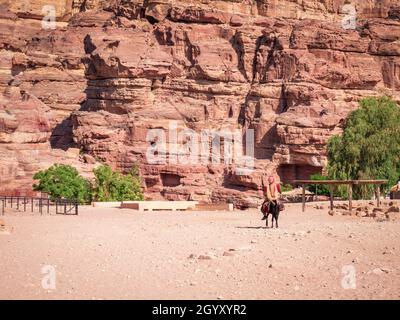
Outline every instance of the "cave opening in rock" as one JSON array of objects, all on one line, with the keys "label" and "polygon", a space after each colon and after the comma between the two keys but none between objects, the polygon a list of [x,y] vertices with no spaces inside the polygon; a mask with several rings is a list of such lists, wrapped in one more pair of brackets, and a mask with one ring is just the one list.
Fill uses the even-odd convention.
[{"label": "cave opening in rock", "polygon": [[162,185],[165,187],[175,187],[181,185],[181,180],[180,182],[181,177],[179,175],[175,174],[165,173],[161,173],[161,177]]},{"label": "cave opening in rock", "polygon": [[310,179],[312,175],[317,174],[322,174],[322,167],[313,166],[305,164],[284,164],[279,166],[277,173],[279,176],[282,183],[288,183],[292,184],[292,180],[306,180]]}]

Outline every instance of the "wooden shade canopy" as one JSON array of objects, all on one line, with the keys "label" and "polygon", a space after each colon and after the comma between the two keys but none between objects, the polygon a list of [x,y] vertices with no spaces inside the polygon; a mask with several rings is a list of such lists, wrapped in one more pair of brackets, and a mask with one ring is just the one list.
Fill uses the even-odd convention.
[{"label": "wooden shade canopy", "polygon": [[306,185],[328,185],[330,189],[330,209],[333,210],[333,199],[334,201],[333,192],[333,185],[348,185],[348,190],[349,210],[352,211],[352,205],[353,185],[371,184],[376,186],[375,188],[377,204],[377,207],[380,207],[380,185],[385,184],[389,181],[387,180],[294,180],[293,183],[298,185],[302,185],[302,211],[305,212],[305,189]]}]

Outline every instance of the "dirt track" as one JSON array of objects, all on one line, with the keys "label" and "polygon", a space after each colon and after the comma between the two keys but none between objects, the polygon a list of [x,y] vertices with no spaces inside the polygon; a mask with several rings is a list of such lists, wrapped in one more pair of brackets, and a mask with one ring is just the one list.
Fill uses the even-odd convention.
[{"label": "dirt track", "polygon": [[[400,222],[376,222],[372,219],[340,216],[330,217],[326,211],[311,209],[305,214],[301,214],[299,205],[290,205],[281,216],[279,229],[265,229],[257,211],[234,212],[173,212],[135,213],[129,210],[82,208],[80,216],[4,216],[6,223],[14,228],[10,235],[0,233],[0,299],[280,299],[400,299]],[[56,290],[45,290],[41,283],[44,276],[41,272],[44,265],[54,266],[56,271]],[[343,289],[342,282],[345,270],[355,270],[355,289]]]}]

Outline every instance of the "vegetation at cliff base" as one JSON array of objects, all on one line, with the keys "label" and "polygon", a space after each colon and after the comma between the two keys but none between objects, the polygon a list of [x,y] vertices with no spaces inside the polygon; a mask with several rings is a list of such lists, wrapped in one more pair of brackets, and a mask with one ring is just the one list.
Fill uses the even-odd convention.
[{"label": "vegetation at cliff base", "polygon": [[61,198],[73,200],[77,200],[81,203],[93,201],[117,201],[144,200],[144,195],[141,186],[141,180],[139,176],[138,168],[134,167],[129,174],[125,175],[118,171],[113,171],[109,165],[102,165],[93,170],[95,178],[93,182],[81,176],[75,168],[69,165],[55,164],[46,170],[40,171],[35,174],[33,178],[39,181],[33,185],[34,190],[48,193],[52,199]]},{"label": "vegetation at cliff base", "polygon": [[38,184],[33,185],[33,190],[48,193],[52,199],[59,198],[71,199],[78,200],[80,203],[85,202],[90,202],[92,197],[90,181],[82,177],[76,169],[69,165],[55,164],[46,170],[37,172],[32,179],[39,180]]},{"label": "vegetation at cliff base", "polygon": [[[344,131],[342,135],[333,136],[328,143],[328,157],[329,161],[327,169],[328,176],[333,179],[343,180],[352,179],[389,179],[387,187],[396,183],[400,175],[400,109],[396,102],[386,97],[379,98],[366,98],[360,101],[360,107],[349,115],[344,127]],[[361,186],[355,188],[354,193],[357,198],[370,196],[372,192],[372,186]]]},{"label": "vegetation at cliff base", "polygon": [[93,196],[96,201],[124,201],[145,200],[141,186],[141,181],[136,167],[133,168],[129,174],[125,175],[122,174],[118,171],[113,171],[111,167],[106,164],[94,169],[95,181],[95,186],[93,190]]}]

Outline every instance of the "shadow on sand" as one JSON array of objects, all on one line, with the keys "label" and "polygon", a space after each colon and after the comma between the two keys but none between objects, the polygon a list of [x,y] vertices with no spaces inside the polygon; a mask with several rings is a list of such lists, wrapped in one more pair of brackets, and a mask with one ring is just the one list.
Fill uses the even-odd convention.
[{"label": "shadow on sand", "polygon": [[243,227],[240,226],[235,228],[242,229],[271,229],[272,227],[259,226],[257,227],[253,226]]}]

